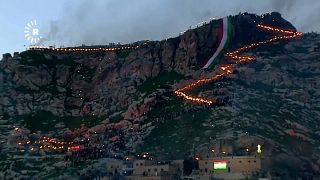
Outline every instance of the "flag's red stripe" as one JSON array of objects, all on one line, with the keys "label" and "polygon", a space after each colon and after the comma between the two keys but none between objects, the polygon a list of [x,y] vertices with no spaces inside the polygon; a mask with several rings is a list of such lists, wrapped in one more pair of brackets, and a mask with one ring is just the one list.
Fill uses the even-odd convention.
[{"label": "flag's red stripe", "polygon": [[223,19],[221,19],[219,25],[220,25],[218,34],[216,42],[212,49],[209,53],[207,57],[203,63],[201,64],[201,68],[202,68],[206,65],[209,60],[214,54],[218,48],[222,40],[223,34]]}]

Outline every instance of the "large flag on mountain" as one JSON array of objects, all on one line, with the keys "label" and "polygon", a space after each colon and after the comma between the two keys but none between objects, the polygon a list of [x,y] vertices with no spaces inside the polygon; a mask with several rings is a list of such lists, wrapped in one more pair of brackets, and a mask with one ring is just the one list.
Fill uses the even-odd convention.
[{"label": "large flag on mountain", "polygon": [[216,44],[214,45],[207,58],[206,58],[201,66],[201,68],[203,68],[204,69],[213,67],[217,62],[219,57],[222,55],[230,40],[232,32],[232,27],[231,16],[230,18],[229,16],[224,18],[219,21],[219,32],[217,38]]}]

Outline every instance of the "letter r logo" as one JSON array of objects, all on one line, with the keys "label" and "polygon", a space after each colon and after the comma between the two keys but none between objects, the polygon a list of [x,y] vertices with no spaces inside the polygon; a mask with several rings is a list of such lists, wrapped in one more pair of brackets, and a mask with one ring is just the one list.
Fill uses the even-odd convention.
[{"label": "letter r logo", "polygon": [[38,36],[39,34],[39,29],[35,28],[34,27],[32,33],[34,36]]}]

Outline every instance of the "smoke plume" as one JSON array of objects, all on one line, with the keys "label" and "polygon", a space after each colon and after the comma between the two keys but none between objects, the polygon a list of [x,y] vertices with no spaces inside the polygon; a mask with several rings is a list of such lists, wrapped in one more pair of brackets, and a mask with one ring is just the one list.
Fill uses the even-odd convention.
[{"label": "smoke plume", "polygon": [[51,22],[46,37],[46,44],[65,45],[73,46],[83,44],[91,45],[96,44],[107,44],[111,42],[117,42],[126,43],[141,40],[158,40],[178,35],[180,31],[186,30],[190,25],[194,25],[215,16],[222,17],[237,14],[240,12],[247,12],[261,14],[273,11],[277,11],[281,13],[285,19],[289,20],[300,31],[307,32],[320,30],[320,24],[318,20],[320,16],[320,0],[314,0],[232,0],[228,1],[224,0],[142,0],[135,1],[129,0],[106,0],[104,1],[78,0],[76,1],[67,1],[61,19]]}]

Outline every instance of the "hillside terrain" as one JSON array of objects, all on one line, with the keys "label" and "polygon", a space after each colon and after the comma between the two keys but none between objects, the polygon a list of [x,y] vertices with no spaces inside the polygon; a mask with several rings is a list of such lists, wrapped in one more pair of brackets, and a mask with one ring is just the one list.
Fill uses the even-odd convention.
[{"label": "hillside terrain", "polygon": [[[270,158],[266,166],[273,176],[306,178],[320,173],[320,34],[308,33],[293,39],[273,42],[247,50],[243,54],[252,56],[255,60],[242,63],[231,73],[224,77],[195,88],[187,92],[194,96],[215,100],[215,104],[194,103],[175,95],[176,90],[199,79],[211,76],[219,72],[218,65],[232,63],[231,59],[223,55],[212,69],[201,69],[200,66],[214,45],[218,34],[218,20],[213,20],[195,29],[190,29],[180,36],[160,41],[146,41],[133,45],[123,45],[122,47],[136,47],[114,51],[72,52],[45,50],[29,50],[11,55],[5,53],[0,63],[0,161],[1,177],[8,175],[27,178],[31,176],[49,178],[64,174],[77,174],[78,169],[86,170],[86,166],[100,160],[96,158],[87,163],[65,169],[63,153],[48,153],[35,159],[21,158],[30,154],[26,152],[17,152],[12,147],[10,138],[16,127],[21,128],[31,134],[35,133],[67,140],[71,135],[75,140],[78,132],[85,137],[82,132],[90,132],[96,136],[103,135],[105,141],[112,145],[112,154],[131,154],[148,152],[158,159],[182,159],[195,154],[201,157],[209,156],[210,147],[219,147],[227,155],[241,155],[255,151],[253,144],[263,144],[263,155]],[[244,13],[232,16],[233,28],[232,36],[226,52],[248,44],[271,38],[274,34],[262,30],[255,25],[260,23],[292,31],[297,30],[277,12],[260,16]],[[248,152],[242,152],[244,148],[249,148]]]}]

